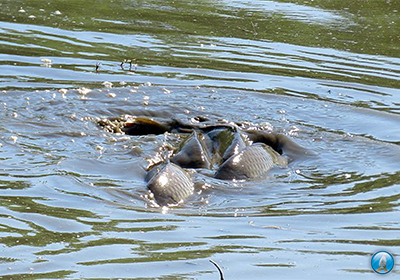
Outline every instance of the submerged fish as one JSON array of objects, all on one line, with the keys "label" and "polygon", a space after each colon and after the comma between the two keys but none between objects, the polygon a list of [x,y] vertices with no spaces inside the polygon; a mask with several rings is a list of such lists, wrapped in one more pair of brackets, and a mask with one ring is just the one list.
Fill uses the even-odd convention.
[{"label": "submerged fish", "polygon": [[149,172],[146,177],[147,182],[147,188],[152,192],[157,203],[161,206],[177,204],[181,202],[192,194],[194,190],[194,184],[190,176],[182,168],[175,164],[168,161],[165,163],[161,164],[154,167]]},{"label": "submerged fish", "polygon": [[125,125],[122,129],[123,132],[128,135],[137,135],[158,134],[162,134],[171,130],[171,128],[168,124],[164,124],[151,119],[152,118],[142,117],[135,117],[135,118],[125,124]]},{"label": "submerged fish", "polygon": [[270,133],[262,131],[252,130],[246,132],[247,135],[250,141],[256,142],[263,143],[273,148],[277,153],[286,155],[290,158],[297,158],[303,156],[312,155],[313,153],[297,144],[288,137],[284,135],[276,133]]},{"label": "submerged fish", "polygon": [[271,168],[272,169],[276,165],[287,166],[287,159],[279,155],[275,150],[263,143],[255,143],[245,148],[237,154],[232,156],[221,165],[214,176],[215,178],[227,180],[240,179],[238,180],[247,179],[252,179],[263,178]]}]

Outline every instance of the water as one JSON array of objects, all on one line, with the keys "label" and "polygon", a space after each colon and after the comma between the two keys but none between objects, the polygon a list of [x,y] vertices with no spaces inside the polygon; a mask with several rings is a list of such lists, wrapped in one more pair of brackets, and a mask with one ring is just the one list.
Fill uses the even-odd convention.
[{"label": "water", "polygon": [[[386,250],[398,257],[400,253],[400,112],[399,1],[240,1],[90,1],[6,1],[0,3],[0,277],[8,279],[218,279],[218,272],[208,260],[213,259],[222,267],[226,279],[320,279],[377,278],[370,266],[370,259],[375,251]],[[181,206],[165,210],[153,206],[146,196],[144,168],[164,142],[177,142],[180,135],[130,137],[108,133],[100,129],[93,119],[119,116],[124,114],[138,114],[187,120],[199,115],[239,122],[250,122],[287,135],[300,145],[314,152],[314,156],[293,158],[287,169],[275,169],[266,180],[233,184],[194,174],[197,183],[196,194]],[[400,273],[397,264],[387,277],[394,280]],[[81,94],[83,88],[92,89],[85,95]],[[114,83],[112,88],[106,87],[105,81]]]}]

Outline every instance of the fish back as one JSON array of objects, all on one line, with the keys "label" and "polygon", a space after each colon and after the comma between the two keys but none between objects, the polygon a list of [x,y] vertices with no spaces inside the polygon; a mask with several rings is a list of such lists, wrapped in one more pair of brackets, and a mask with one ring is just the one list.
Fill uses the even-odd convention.
[{"label": "fish back", "polygon": [[181,202],[193,193],[194,189],[194,184],[190,176],[181,168],[173,163],[167,162],[148,182],[147,187],[153,194],[156,201],[161,206],[173,204],[177,204]]},{"label": "fish back", "polygon": [[256,143],[247,147],[237,154],[230,157],[219,167],[214,177],[220,179],[230,180],[235,179],[255,179],[264,177],[270,169],[271,169],[276,165],[286,166],[286,159],[278,154],[274,149],[262,143]]},{"label": "fish back", "polygon": [[209,150],[209,144],[206,142],[210,140],[207,135],[194,131],[187,141],[186,140],[179,152],[171,159],[172,162],[182,167],[187,168],[211,168],[212,166],[211,156]]}]

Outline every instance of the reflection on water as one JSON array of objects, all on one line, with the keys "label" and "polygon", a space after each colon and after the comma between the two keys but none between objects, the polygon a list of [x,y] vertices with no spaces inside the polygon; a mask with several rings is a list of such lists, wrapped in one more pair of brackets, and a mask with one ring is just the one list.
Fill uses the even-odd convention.
[{"label": "reflection on water", "polygon": [[[300,3],[288,1],[95,1],[95,5],[78,1],[7,1],[0,2],[0,278],[9,279],[119,278],[140,279],[218,279],[217,271],[208,261],[211,257],[221,266],[227,279],[316,278],[338,275],[345,280],[372,274],[369,263],[373,252],[383,249],[399,256],[400,149],[399,145],[400,63],[396,42],[399,38],[398,1],[315,1]],[[196,193],[184,204],[166,211],[153,206],[146,197],[143,169],[164,142],[174,144],[180,141],[180,135],[134,136],[117,135],[101,130],[93,120],[97,118],[121,116],[126,113],[188,120],[196,116],[258,124],[289,136],[297,143],[314,152],[313,156],[292,158],[287,169],[274,170],[264,181],[231,183],[211,178],[204,171],[193,175],[196,185]],[[138,64],[137,69],[120,66],[124,58]],[[387,277],[398,277],[399,273],[395,268]]]},{"label": "reflection on water", "polygon": [[349,24],[353,24],[351,20],[341,15],[337,12],[322,9],[305,5],[301,5],[293,3],[285,3],[273,1],[259,1],[239,0],[227,1],[222,1],[224,5],[242,9],[248,9],[252,11],[259,11],[268,15],[275,14],[282,17],[311,24],[334,25],[335,28],[346,28]]}]

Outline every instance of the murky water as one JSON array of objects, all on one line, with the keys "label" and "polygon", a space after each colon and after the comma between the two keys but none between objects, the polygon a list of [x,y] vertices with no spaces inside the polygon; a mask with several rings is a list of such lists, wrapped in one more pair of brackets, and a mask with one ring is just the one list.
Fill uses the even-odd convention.
[{"label": "murky water", "polygon": [[[217,279],[219,274],[208,260],[213,259],[222,267],[226,279],[333,279],[378,278],[369,266],[374,251],[387,250],[399,258],[400,252],[400,1],[248,1],[242,0],[204,1],[34,1],[2,0],[0,7],[0,277],[6,279]],[[154,207],[146,197],[144,169],[163,143],[176,141],[179,136],[174,134],[138,137],[112,134],[100,129],[92,119],[119,116],[125,114],[137,114],[187,120],[199,115],[239,122],[250,122],[287,135],[315,155],[293,159],[287,168],[274,170],[265,181],[227,183],[195,173],[196,194],[185,203],[167,211]],[[400,269],[396,266],[386,277],[399,278]]]}]

